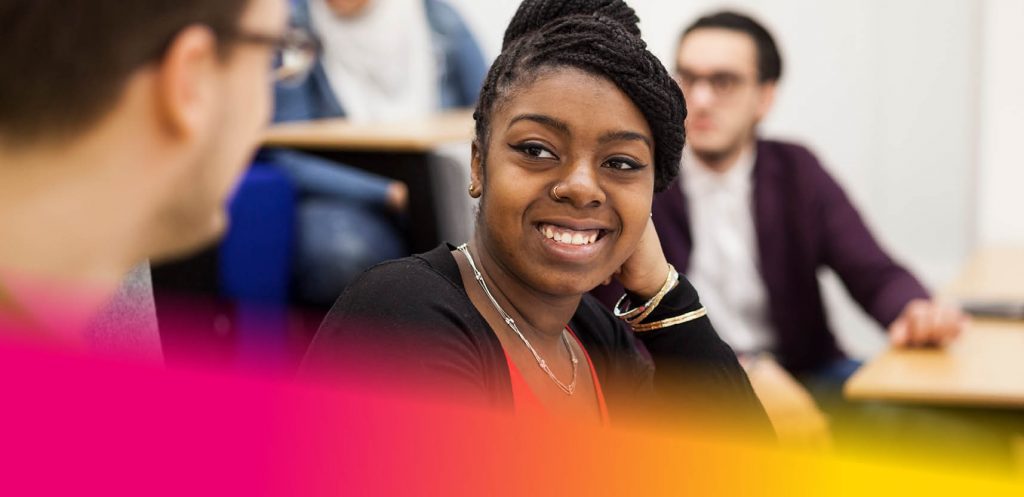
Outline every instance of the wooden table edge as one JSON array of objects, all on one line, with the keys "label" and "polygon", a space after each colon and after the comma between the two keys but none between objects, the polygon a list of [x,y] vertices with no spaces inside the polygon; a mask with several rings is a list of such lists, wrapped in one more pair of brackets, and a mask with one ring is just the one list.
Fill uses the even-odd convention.
[{"label": "wooden table edge", "polygon": [[1024,398],[1008,398],[997,395],[975,394],[941,394],[893,389],[884,392],[862,387],[858,383],[858,376],[856,372],[843,386],[843,397],[848,400],[861,401],[882,401],[906,404],[921,404],[937,406],[976,408],[1020,409],[1024,407]]}]

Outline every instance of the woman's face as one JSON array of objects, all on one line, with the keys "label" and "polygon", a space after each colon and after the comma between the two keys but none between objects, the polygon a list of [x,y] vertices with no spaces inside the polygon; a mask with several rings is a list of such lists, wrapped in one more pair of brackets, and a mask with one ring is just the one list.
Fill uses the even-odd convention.
[{"label": "woman's face", "polygon": [[589,291],[610,276],[632,254],[649,219],[654,186],[654,145],[651,130],[639,109],[611,81],[571,68],[557,68],[544,73],[535,81],[519,88],[494,109],[490,124],[490,136],[484,165],[478,153],[473,153],[473,183],[483,185],[478,230],[479,238],[495,261],[510,274],[536,290],[551,295],[581,294]]}]

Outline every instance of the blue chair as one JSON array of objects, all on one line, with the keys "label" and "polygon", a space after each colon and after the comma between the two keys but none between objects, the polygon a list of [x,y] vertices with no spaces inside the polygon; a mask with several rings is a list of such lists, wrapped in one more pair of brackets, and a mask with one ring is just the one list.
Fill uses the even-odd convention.
[{"label": "blue chair", "polygon": [[271,165],[255,162],[243,177],[230,201],[230,221],[228,230],[219,248],[219,283],[221,295],[236,302],[235,327],[238,343],[239,359],[278,362],[286,359],[288,342],[288,308],[295,228],[296,194],[287,177],[279,170]]}]

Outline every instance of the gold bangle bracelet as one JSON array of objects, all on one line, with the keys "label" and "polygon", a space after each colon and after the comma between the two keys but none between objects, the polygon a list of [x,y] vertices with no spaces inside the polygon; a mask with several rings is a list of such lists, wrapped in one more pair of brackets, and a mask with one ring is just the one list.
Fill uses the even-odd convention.
[{"label": "gold bangle bracelet", "polygon": [[640,306],[626,311],[620,310],[623,304],[628,299],[628,294],[624,293],[613,308],[613,314],[618,318],[628,321],[641,313],[645,310],[645,306]]},{"label": "gold bangle bracelet", "polygon": [[640,323],[645,319],[655,310],[665,296],[678,284],[679,278],[679,274],[671,264],[669,264],[669,274],[663,286],[656,295],[652,298],[650,303],[644,311],[638,316],[626,321],[632,326]]},{"label": "gold bangle bracelet", "polygon": [[706,308],[702,307],[698,309],[678,316],[651,323],[633,325],[634,332],[646,332],[666,328],[698,319],[707,315]]},{"label": "gold bangle bracelet", "polygon": [[613,312],[616,317],[625,320],[627,323],[638,322],[647,317],[654,309],[665,295],[678,283],[679,276],[673,265],[668,263],[669,272],[668,276],[660,291],[644,304],[635,308],[627,310],[622,310],[621,308],[627,297],[627,293],[621,297],[613,308]]}]

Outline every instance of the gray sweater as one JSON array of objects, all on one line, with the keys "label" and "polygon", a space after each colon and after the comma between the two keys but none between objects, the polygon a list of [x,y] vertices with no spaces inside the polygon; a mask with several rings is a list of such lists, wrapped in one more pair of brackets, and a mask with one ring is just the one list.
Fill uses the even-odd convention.
[{"label": "gray sweater", "polygon": [[134,268],[127,274],[121,286],[105,307],[93,320],[85,332],[89,349],[100,354],[124,356],[156,362],[163,362],[149,263],[145,262]]}]

